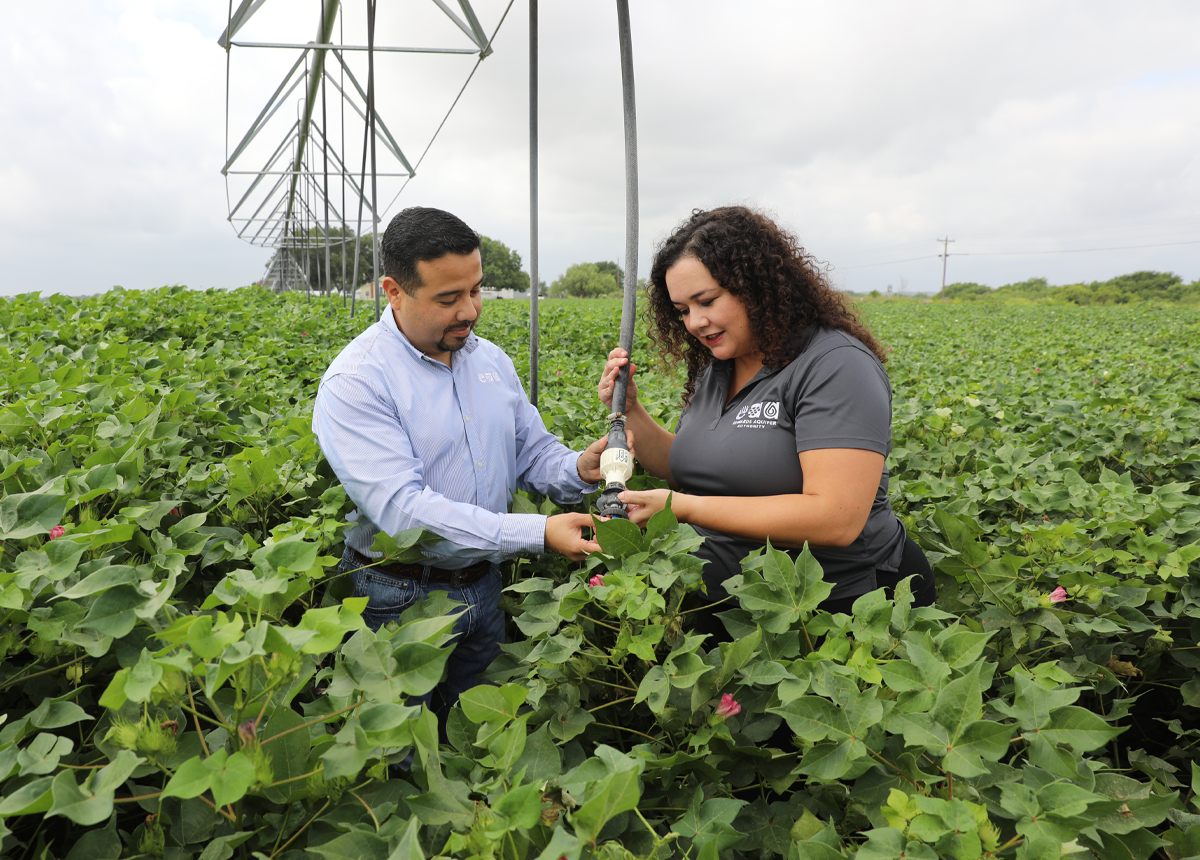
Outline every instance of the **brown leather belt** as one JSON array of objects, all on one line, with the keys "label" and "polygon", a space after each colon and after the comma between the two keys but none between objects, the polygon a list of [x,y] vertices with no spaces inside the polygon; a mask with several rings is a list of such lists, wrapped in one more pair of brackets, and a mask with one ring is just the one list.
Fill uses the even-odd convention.
[{"label": "brown leather belt", "polygon": [[[448,584],[454,589],[473,583],[489,572],[491,563],[485,559],[471,566],[453,570],[434,567],[429,567],[428,583]],[[358,552],[351,548],[356,563],[369,570],[381,572],[397,578],[419,581],[423,579],[426,567],[418,564],[381,563]]]}]

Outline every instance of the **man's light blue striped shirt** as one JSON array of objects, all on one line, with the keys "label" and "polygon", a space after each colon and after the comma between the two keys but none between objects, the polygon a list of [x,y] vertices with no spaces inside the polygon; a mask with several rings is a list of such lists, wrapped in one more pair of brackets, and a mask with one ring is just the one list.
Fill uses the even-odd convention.
[{"label": "man's light blue striped shirt", "polygon": [[313,428],[325,456],[358,509],[346,542],[365,556],[380,529],[390,535],[409,528],[425,528],[447,539],[436,546],[430,561],[441,568],[458,568],[484,558],[496,562],[519,554],[544,552],[545,516],[506,513],[516,488],[544,493],[560,504],[576,503],[596,486],[584,483],[577,473],[577,455],[551,435],[523,390],[512,361],[499,347],[472,334],[447,366],[418,351],[399,330],[389,307],[377,322],[352,341],[333,362],[322,378],[313,413]]}]

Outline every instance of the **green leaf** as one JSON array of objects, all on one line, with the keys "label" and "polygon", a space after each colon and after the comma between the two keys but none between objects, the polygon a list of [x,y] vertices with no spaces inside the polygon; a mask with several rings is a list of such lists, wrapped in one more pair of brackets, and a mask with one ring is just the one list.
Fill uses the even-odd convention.
[{"label": "green leaf", "polygon": [[108,590],[99,596],[80,625],[94,629],[102,635],[120,639],[127,635],[138,621],[134,610],[146,602],[147,597],[131,585],[119,585]]},{"label": "green leaf", "polygon": [[943,768],[959,776],[972,777],[983,775],[987,770],[980,761],[981,757],[990,761],[999,761],[1007,752],[1013,730],[1011,725],[985,720],[980,720],[967,725],[959,736],[951,740],[949,749],[942,763]]},{"label": "green leaf", "polygon": [[991,638],[993,634],[989,633],[977,633],[967,630],[959,630],[952,633],[939,643],[939,649],[943,658],[952,668],[959,669],[976,662],[980,658],[987,643]]},{"label": "green leaf", "polygon": [[339,606],[309,609],[305,613],[296,627],[300,630],[312,630],[317,634],[305,643],[301,650],[305,654],[321,654],[335,649],[342,641],[346,634],[365,629],[366,625],[360,616],[368,598],[348,598]]},{"label": "green leaf", "polygon": [[380,531],[377,535],[370,550],[384,554],[381,560],[386,560],[404,564],[423,562],[425,557],[422,547],[431,547],[441,541],[440,537],[427,530],[416,528],[401,531],[394,535],[389,536]]},{"label": "green leaf", "polygon": [[946,684],[939,693],[930,714],[933,720],[945,727],[948,735],[952,740],[960,737],[968,724],[979,719],[982,711],[982,698],[979,687],[980,664],[976,663],[970,672]]},{"label": "green leaf", "polygon": [[212,839],[205,847],[197,860],[230,860],[233,856],[235,849],[254,835],[254,831],[245,831],[222,836]]},{"label": "green leaf", "polygon": [[661,666],[653,666],[642,679],[635,697],[635,704],[646,701],[652,713],[660,714],[666,702],[670,687],[670,681]]},{"label": "green leaf", "polygon": [[1095,713],[1076,706],[1057,708],[1052,714],[1047,725],[1038,733],[1052,743],[1067,745],[1080,752],[1088,751],[1099,748],[1124,731],[1124,728],[1111,726]]},{"label": "green leaf", "polygon": [[646,550],[640,528],[628,520],[616,518],[602,521],[593,516],[593,522],[597,540],[604,554],[617,558],[623,558]]},{"label": "green leaf", "polygon": [[[29,782],[0,799],[0,818],[17,815],[27,815],[43,813],[49,810],[53,803],[52,784],[55,778],[47,776]],[[69,772],[63,772],[59,775],[64,775]]]},{"label": "green leaf", "polygon": [[517,827],[532,828],[540,821],[542,790],[539,784],[531,783],[509,791],[500,797],[493,805],[493,810],[506,819],[506,829],[512,829]]},{"label": "green leaf", "polygon": [[108,765],[90,775],[82,785],[76,784],[73,771],[62,771],[54,778],[53,787],[54,804],[47,813],[47,817],[62,815],[83,826],[94,825],[106,819],[112,813],[115,792],[144,760],[128,750],[121,750]]},{"label": "green leaf", "polygon": [[563,858],[567,860],[579,860],[582,854],[583,846],[577,836],[569,832],[563,827],[559,826],[553,829],[550,840],[535,860],[559,860]]},{"label": "green leaf", "polygon": [[60,523],[65,513],[68,497],[64,495],[39,491],[29,493],[7,495],[0,502],[0,540],[17,540],[47,533],[55,526]]},{"label": "green leaf", "polygon": [[652,516],[646,525],[645,536],[645,545],[648,549],[657,538],[673,532],[679,523],[672,510],[671,496],[668,496],[668,501],[664,508]]},{"label": "green leaf", "polygon": [[393,658],[396,664],[396,675],[392,678],[406,695],[423,695],[434,689],[442,678],[445,666],[451,653],[451,649],[424,642],[403,643],[394,653]]},{"label": "green leaf", "polygon": [[1145,829],[1139,829],[1127,834],[1101,833],[1102,847],[1095,853],[1103,860],[1147,860],[1155,851],[1168,844]]},{"label": "green leaf", "polygon": [[589,795],[588,800],[571,815],[571,821],[577,834],[584,842],[594,842],[605,824],[618,814],[635,808],[640,796],[639,769],[631,769],[610,774],[598,783]]},{"label": "green leaf", "polygon": [[75,598],[103,592],[115,586],[124,584],[135,585],[141,580],[135,568],[125,565],[110,565],[93,572],[75,585],[58,595],[59,598]]},{"label": "green leaf", "polygon": [[255,781],[255,767],[250,757],[240,751],[219,761],[215,755],[205,760],[204,765],[210,772],[210,785],[214,802],[219,807],[236,802],[244,796]]},{"label": "green leaf", "polygon": [[138,661],[128,672],[123,691],[125,698],[137,702],[144,702],[149,698],[151,690],[161,679],[163,675],[163,668],[154,661],[147,649],[143,648]]},{"label": "green leaf", "polygon": [[404,829],[403,834],[388,857],[388,860],[426,860],[426,856],[419,842],[420,822],[416,817],[410,819]]},{"label": "green leaf", "polygon": [[832,591],[833,585],[824,581],[821,567],[809,550],[807,544],[794,564],[787,554],[772,547],[769,541],[762,559],[762,573],[743,566],[742,585],[734,587],[734,592],[744,608],[750,611],[756,620],[768,633],[782,634],[788,632],[803,614],[811,613]]},{"label": "green leaf", "polygon": [[65,701],[65,696],[58,699],[45,699],[28,715],[31,725],[44,729],[56,729],[85,720],[95,719],[78,705],[70,701]]},{"label": "green leaf", "polygon": [[[270,757],[275,781],[294,779],[308,772],[308,763],[311,746],[311,737],[308,729],[298,728],[308,721],[289,707],[282,707],[273,712],[268,718],[262,732],[263,741],[274,738],[263,745],[263,749]],[[269,799],[284,803],[293,791],[304,790],[304,781],[286,783],[266,790]]]},{"label": "green leaf", "polygon": [[74,749],[74,742],[69,738],[47,733],[39,733],[27,747],[19,751],[17,759],[21,776],[49,774],[57,768],[60,758],[69,754]]},{"label": "green leaf", "polygon": [[[276,543],[263,553],[263,560],[274,570],[287,571],[303,573],[315,566],[319,548],[318,544],[305,542],[297,539]],[[256,561],[259,553],[255,553]]]},{"label": "green leaf", "polygon": [[372,832],[357,828],[319,845],[309,845],[307,851],[329,860],[387,860],[389,856],[388,844],[386,840]]},{"label": "green leaf", "polygon": [[547,782],[555,779],[562,773],[562,759],[558,747],[550,736],[548,723],[528,734],[524,750],[512,766],[512,770],[516,772],[524,771],[527,779],[537,782]]},{"label": "green leaf", "polygon": [[[205,758],[195,757],[184,762],[176,771],[167,784],[162,793],[162,797],[170,797],[191,798],[196,797],[209,789],[211,784],[211,770],[205,766]],[[213,756],[228,756],[224,750],[218,750]]]},{"label": "green leaf", "polygon": [[499,687],[481,684],[465,691],[460,695],[459,701],[467,718],[476,723],[495,722],[505,723],[515,718],[518,710],[528,695],[528,690],[513,684],[509,684]]}]

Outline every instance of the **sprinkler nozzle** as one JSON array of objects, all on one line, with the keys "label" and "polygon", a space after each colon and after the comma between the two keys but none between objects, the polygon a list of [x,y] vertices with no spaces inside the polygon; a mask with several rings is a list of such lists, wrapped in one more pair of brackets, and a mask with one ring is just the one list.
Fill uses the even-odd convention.
[{"label": "sprinkler nozzle", "polygon": [[624,415],[614,414],[610,419],[610,427],[607,444],[600,461],[600,471],[606,486],[597,502],[599,515],[612,518],[628,519],[627,509],[625,504],[618,499],[619,494],[626,489],[626,483],[633,474],[633,458],[628,448],[628,443],[624,428]]}]

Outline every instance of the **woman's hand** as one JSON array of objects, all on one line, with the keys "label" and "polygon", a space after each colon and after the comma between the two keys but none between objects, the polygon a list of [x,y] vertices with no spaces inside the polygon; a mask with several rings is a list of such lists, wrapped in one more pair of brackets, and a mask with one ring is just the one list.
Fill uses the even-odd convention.
[{"label": "woman's hand", "polygon": [[638,491],[627,490],[620,493],[618,498],[627,505],[627,512],[630,520],[640,527],[644,528],[650,519],[665,508],[669,497],[673,497],[673,509],[683,494],[664,489]]},{"label": "woman's hand", "polygon": [[622,366],[629,365],[629,375],[626,399],[625,413],[628,414],[637,404],[637,389],[634,376],[637,367],[629,362],[628,355],[622,348],[616,347],[610,353],[598,385],[598,397],[611,413],[612,409],[613,394],[617,375]]}]

